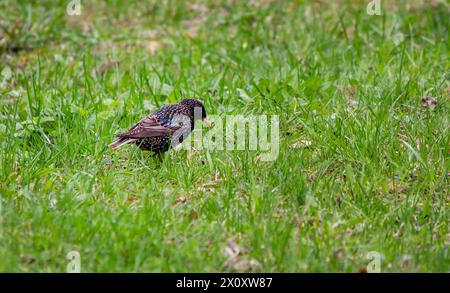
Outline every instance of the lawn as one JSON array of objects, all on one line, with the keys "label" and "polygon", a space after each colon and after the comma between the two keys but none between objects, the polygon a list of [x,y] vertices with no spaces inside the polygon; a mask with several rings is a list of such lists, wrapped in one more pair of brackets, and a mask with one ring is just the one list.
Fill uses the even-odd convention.
[{"label": "lawn", "polygon": [[[449,30],[450,8],[446,1],[381,1],[381,15],[366,12],[368,1],[178,1],[81,1],[81,12],[66,6],[70,1],[24,1],[2,0],[0,6],[0,272],[69,272],[75,259],[82,272],[359,272],[375,261],[382,272],[450,272],[449,121]],[[117,134],[163,105],[178,102],[183,97],[199,97],[210,115],[265,115],[279,118],[279,154],[274,160],[262,161],[259,150],[171,150],[160,159],[129,144],[115,151],[107,147]]]}]

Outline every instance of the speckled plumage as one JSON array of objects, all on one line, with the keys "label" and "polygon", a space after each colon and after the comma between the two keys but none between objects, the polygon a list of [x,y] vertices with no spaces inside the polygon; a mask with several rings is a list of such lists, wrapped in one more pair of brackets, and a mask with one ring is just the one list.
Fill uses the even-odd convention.
[{"label": "speckled plumage", "polygon": [[[117,140],[109,145],[111,148],[115,149],[125,144],[133,143],[142,149],[152,151],[156,153],[162,153],[167,151],[173,146],[182,142],[190,133],[194,128],[195,120],[206,118],[206,113],[203,105],[200,101],[193,99],[185,99],[176,104],[164,106],[145,117],[126,132],[119,134]],[[198,109],[199,112],[194,113],[194,109]],[[194,117],[199,113],[200,117]]]}]

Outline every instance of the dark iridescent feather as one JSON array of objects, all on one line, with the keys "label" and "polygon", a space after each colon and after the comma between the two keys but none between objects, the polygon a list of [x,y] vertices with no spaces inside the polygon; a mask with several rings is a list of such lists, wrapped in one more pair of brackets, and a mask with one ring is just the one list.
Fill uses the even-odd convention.
[{"label": "dark iridescent feather", "polygon": [[[182,142],[194,128],[195,120],[206,118],[206,113],[202,103],[194,99],[184,99],[177,104],[164,106],[151,114],[140,121],[126,132],[118,134],[118,139],[109,145],[111,148],[115,149],[125,144],[134,143],[142,149],[152,151],[158,153],[162,153],[170,149],[170,147]],[[194,117],[197,110],[201,111],[200,117]]]}]

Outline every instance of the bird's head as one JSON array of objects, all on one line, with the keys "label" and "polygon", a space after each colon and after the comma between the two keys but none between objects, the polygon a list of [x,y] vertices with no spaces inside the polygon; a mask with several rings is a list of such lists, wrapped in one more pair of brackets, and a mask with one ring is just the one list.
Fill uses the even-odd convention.
[{"label": "bird's head", "polygon": [[202,120],[209,125],[210,125],[209,120],[208,122],[206,111],[204,106],[199,100],[195,99],[182,99],[179,104],[185,105],[189,107],[194,115],[194,120]]}]

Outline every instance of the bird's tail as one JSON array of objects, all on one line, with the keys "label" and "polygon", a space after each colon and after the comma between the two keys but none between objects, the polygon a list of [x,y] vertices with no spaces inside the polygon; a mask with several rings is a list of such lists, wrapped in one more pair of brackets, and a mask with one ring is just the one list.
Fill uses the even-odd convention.
[{"label": "bird's tail", "polygon": [[137,140],[132,138],[127,138],[123,137],[122,138],[118,138],[117,140],[110,144],[109,145],[112,149],[116,149],[125,144],[128,144],[133,142]]}]

